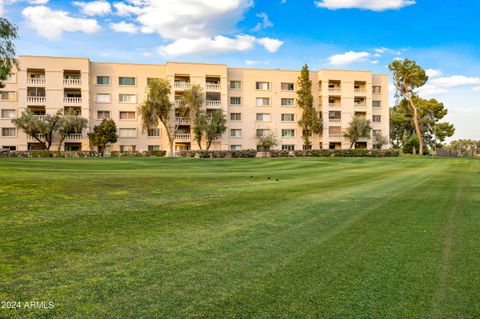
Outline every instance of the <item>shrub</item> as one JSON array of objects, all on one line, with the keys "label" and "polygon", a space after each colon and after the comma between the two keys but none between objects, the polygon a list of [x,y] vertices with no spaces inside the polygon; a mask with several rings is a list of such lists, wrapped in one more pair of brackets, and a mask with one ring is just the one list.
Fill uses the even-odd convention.
[{"label": "shrub", "polygon": [[181,157],[188,157],[193,158],[191,157],[202,158],[255,158],[258,151],[251,149],[247,150],[231,151],[222,151],[224,150],[219,151],[199,150],[195,150],[183,151],[177,152],[177,155]]},{"label": "shrub", "polygon": [[356,149],[344,149],[326,150],[322,149],[320,150],[304,150],[294,151],[295,157],[398,157],[400,154],[399,150],[378,150]]},{"label": "shrub", "polygon": [[290,152],[287,150],[270,150],[270,157],[274,158],[283,157],[288,157],[290,156]]}]

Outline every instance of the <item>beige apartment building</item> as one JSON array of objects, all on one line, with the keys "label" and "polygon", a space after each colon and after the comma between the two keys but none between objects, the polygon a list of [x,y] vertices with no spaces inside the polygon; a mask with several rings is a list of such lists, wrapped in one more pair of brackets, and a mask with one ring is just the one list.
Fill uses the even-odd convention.
[{"label": "beige apartment building", "polygon": [[[220,150],[256,149],[257,136],[273,132],[281,143],[277,149],[301,150],[303,146],[301,129],[297,123],[301,116],[301,110],[296,103],[298,70],[273,70],[238,68],[230,68],[222,64],[212,64],[169,62],[163,65],[93,62],[85,58],[74,58],[31,56],[20,56],[18,69],[12,75],[0,93],[0,147],[18,150],[39,149],[42,145],[14,127],[12,120],[28,109],[40,117],[64,109],[73,109],[90,121],[86,131],[70,135],[61,147],[66,150],[90,150],[87,133],[104,118],[111,118],[116,122],[119,136],[117,143],[109,147],[111,151],[127,151],[168,150],[168,142],[165,130],[162,126],[147,132],[143,132],[137,109],[144,99],[148,80],[155,78],[167,78],[172,84],[171,100],[178,107],[183,92],[195,84],[200,84],[205,90],[205,108],[207,112],[216,109],[222,109],[227,117],[227,132],[214,142],[211,149]],[[343,137],[343,133],[354,115],[364,116],[372,121],[373,130],[387,136],[389,132],[388,76],[373,74],[369,71],[335,70],[311,71],[315,107],[323,120],[323,133],[312,137],[312,149],[349,148],[351,143]],[[175,137],[175,150],[199,149],[192,139],[190,122],[188,118],[176,117],[172,110],[172,125],[176,124],[179,128]],[[372,147],[372,138],[360,141],[355,147]]]}]

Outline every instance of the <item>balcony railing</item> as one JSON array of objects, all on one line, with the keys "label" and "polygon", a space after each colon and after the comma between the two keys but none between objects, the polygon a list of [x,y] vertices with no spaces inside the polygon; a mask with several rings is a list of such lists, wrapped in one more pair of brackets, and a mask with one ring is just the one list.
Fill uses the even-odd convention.
[{"label": "balcony railing", "polygon": [[334,118],[330,118],[329,121],[329,122],[334,123],[341,123],[341,119]]},{"label": "balcony railing", "polygon": [[329,88],[329,93],[332,94],[341,94],[341,88],[339,87],[335,88]]},{"label": "balcony railing", "polygon": [[81,104],[82,102],[82,98],[80,97],[64,97],[64,103],[67,104]]},{"label": "balcony railing", "polygon": [[190,118],[188,117],[176,117],[175,119],[175,123],[178,125],[189,125],[190,123]]},{"label": "balcony railing", "polygon": [[34,115],[37,119],[41,121],[45,120],[45,117],[47,116],[43,115]]},{"label": "balcony railing", "polygon": [[181,90],[186,90],[191,88],[191,83],[189,82],[174,82],[174,89]]},{"label": "balcony railing", "polygon": [[[38,141],[35,138],[29,135],[28,134],[27,139],[30,141]],[[37,134],[37,136],[40,140],[44,139],[45,135],[44,137],[44,134]]]},{"label": "balcony railing", "polygon": [[27,78],[27,85],[45,85],[46,83],[46,82],[45,78]]},{"label": "balcony railing", "polygon": [[178,140],[183,140],[190,141],[190,136],[192,136],[188,133],[178,133],[176,134],[175,135],[175,139]]},{"label": "balcony railing", "polygon": [[334,102],[336,103],[329,103],[329,107],[332,108],[339,108],[341,107],[341,103],[340,103]]},{"label": "balcony railing", "polygon": [[359,108],[366,108],[367,104],[366,106],[366,103],[354,103],[354,107]]},{"label": "balcony railing", "polygon": [[81,86],[81,79],[64,79],[63,82],[64,86]]},{"label": "balcony railing", "polygon": [[46,103],[46,97],[44,96],[27,96],[27,103],[36,103],[34,104]]},{"label": "balcony railing", "polygon": [[206,100],[205,104],[207,108],[208,107],[214,108],[218,107],[221,107],[221,100]]},{"label": "balcony railing", "polygon": [[221,90],[221,86],[220,84],[212,83],[207,83],[205,87],[206,89],[206,91],[219,91]]},{"label": "balcony railing", "polygon": [[177,100],[177,98],[174,102],[174,106],[178,108],[179,107],[180,107],[183,101],[184,100]]},{"label": "balcony railing", "polygon": [[343,138],[343,134],[341,133],[329,133],[329,138],[334,139],[339,139]]},{"label": "balcony railing", "polygon": [[82,140],[83,138],[83,134],[81,133],[72,133],[74,134],[70,134],[66,136],[66,139],[69,140]]},{"label": "balcony railing", "polygon": [[365,94],[367,93],[366,89],[354,89],[354,93],[357,94]]}]

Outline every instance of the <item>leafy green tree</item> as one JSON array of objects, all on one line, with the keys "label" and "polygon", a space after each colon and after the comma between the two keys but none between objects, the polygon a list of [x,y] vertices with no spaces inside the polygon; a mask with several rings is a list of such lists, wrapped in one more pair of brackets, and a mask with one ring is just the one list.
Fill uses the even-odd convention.
[{"label": "leafy green tree", "polygon": [[59,111],[55,114],[48,114],[40,118],[40,117],[34,114],[30,110],[26,110],[28,111],[23,112],[21,116],[16,119],[12,120],[12,122],[17,128],[21,130],[34,139],[38,142],[44,145],[45,149],[50,150],[51,146],[53,142],[54,136],[59,130],[62,119],[62,113],[63,112]]},{"label": "leafy green tree", "polygon": [[[157,127],[161,122],[165,128],[169,144],[170,152],[170,156],[174,156],[174,140],[175,138],[176,126],[171,124],[171,116],[173,113],[173,104],[170,100],[171,86],[168,80],[164,79],[154,80],[149,81],[147,88],[147,98],[141,105],[139,109],[140,116],[142,120],[142,127],[144,131]],[[179,116],[185,115],[183,110],[187,107],[181,106],[183,112]]]},{"label": "leafy green tree", "polygon": [[111,119],[103,119],[101,123],[93,128],[93,132],[89,133],[88,135],[91,145],[98,147],[101,154],[103,156],[105,151],[106,145],[116,143],[118,138],[117,132],[117,128],[115,122]]},{"label": "leafy green tree", "polygon": [[406,100],[409,108],[412,113],[412,117],[415,131],[419,141],[419,153],[423,155],[424,142],[423,140],[419,121],[418,108],[414,102],[414,97],[416,97],[418,88],[422,87],[428,80],[426,73],[415,61],[405,59],[401,61],[395,60],[389,65],[389,69],[393,72],[393,82],[397,92],[397,96]]},{"label": "leafy green tree", "polygon": [[223,110],[219,109],[220,110],[215,110],[207,115],[203,115],[206,117],[204,121],[205,121],[205,129],[206,145],[206,149],[209,150],[213,141],[217,138],[221,136],[227,129],[226,125],[227,121],[226,117],[224,114]]},{"label": "leafy green tree", "polygon": [[88,120],[82,117],[75,111],[70,110],[65,112],[61,118],[58,131],[60,139],[58,146],[58,151],[60,151],[63,143],[66,138],[69,134],[81,133],[83,129],[87,128]]},{"label": "leafy green tree", "polygon": [[371,121],[366,119],[364,116],[353,116],[351,121],[344,135],[345,138],[349,139],[351,143],[350,148],[352,148],[359,139],[366,138],[370,138],[372,129],[371,125]]},{"label": "leafy green tree", "polygon": [[317,113],[313,104],[312,86],[312,82],[310,79],[310,77],[308,65],[305,64],[302,68],[301,73],[298,79],[299,90],[297,92],[297,101],[298,105],[302,108],[302,116],[298,123],[303,131],[303,136],[302,136],[305,147],[312,145],[311,144],[310,136],[314,134],[321,134],[323,126],[321,121]]},{"label": "leafy green tree", "polygon": [[375,149],[382,149],[383,146],[388,145],[389,141],[388,137],[381,134],[382,133],[376,132],[373,135],[373,145]]},{"label": "leafy green tree", "polygon": [[14,41],[18,36],[17,31],[17,27],[4,18],[0,18],[0,88],[4,88],[4,81],[8,78],[11,73],[13,67],[17,65],[16,58],[15,60],[16,53]]},{"label": "leafy green tree", "polygon": [[203,110],[203,106],[205,101],[205,97],[204,92],[201,86],[195,83],[188,91],[187,89],[183,94],[183,99],[180,108],[179,113],[184,114],[188,114],[190,118],[192,124],[192,128],[194,139],[197,143],[200,149],[202,149],[201,143],[203,138],[206,122],[205,111]]},{"label": "leafy green tree", "polygon": [[480,149],[480,141],[478,141],[470,139],[462,139],[458,140],[455,140],[451,142],[450,143],[447,147],[448,150],[453,153],[457,154],[457,156],[469,156],[473,157],[477,154]]},{"label": "leafy green tree", "polygon": [[411,136],[411,135],[414,130],[412,119],[408,110],[405,110],[399,106],[395,106],[392,108],[390,108],[390,141],[393,148],[400,149],[402,148]]},{"label": "leafy green tree", "polygon": [[269,134],[257,136],[257,146],[259,146],[264,152],[268,151],[272,148],[271,147],[279,145],[280,142],[276,135],[272,132],[267,133]]}]

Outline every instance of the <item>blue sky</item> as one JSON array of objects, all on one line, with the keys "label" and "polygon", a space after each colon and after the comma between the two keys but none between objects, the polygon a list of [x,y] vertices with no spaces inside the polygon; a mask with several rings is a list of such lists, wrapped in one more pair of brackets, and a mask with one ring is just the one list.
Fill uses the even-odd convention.
[{"label": "blue sky", "polygon": [[233,67],[251,67],[297,69],[305,62],[313,69],[331,68],[366,69],[381,73],[388,73],[387,66],[394,58],[412,58],[428,71],[432,78],[420,94],[426,98],[434,97],[445,103],[450,112],[447,119],[455,124],[457,130],[455,138],[480,138],[478,123],[480,119],[480,39],[478,13],[480,9],[480,1],[473,0],[274,0],[117,0],[110,1],[0,0],[1,14],[16,23],[21,31],[17,47],[19,54],[89,57],[92,61],[115,61],[145,63],[163,63],[167,61],[187,61],[225,63]]}]

